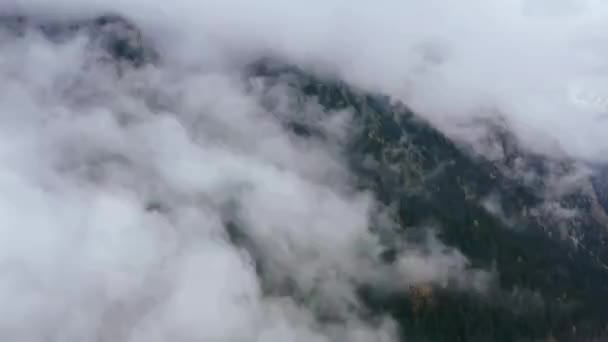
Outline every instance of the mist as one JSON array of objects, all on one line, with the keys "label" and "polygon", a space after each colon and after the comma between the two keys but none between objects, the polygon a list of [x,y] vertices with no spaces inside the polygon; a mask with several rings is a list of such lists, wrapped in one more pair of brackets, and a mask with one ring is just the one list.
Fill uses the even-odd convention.
[{"label": "mist", "polygon": [[109,11],[123,14],[134,20],[156,39],[166,57],[176,62],[212,65],[235,63],[261,56],[278,56],[298,64],[340,77],[369,91],[385,93],[405,102],[416,111],[447,131],[456,123],[466,122],[478,117],[501,116],[525,144],[544,153],[556,153],[555,149],[572,157],[587,160],[603,160],[606,143],[604,139],[607,85],[604,79],[606,50],[601,43],[607,38],[605,32],[606,2],[599,0],[512,0],[497,2],[470,0],[462,2],[428,1],[384,1],[377,3],[362,0],[349,2],[335,0],[302,2],[233,0],[224,2],[183,0],[166,3],[149,0],[98,1],[94,0],[64,0],[50,3],[34,0],[11,0],[8,5],[24,12],[75,16]]},{"label": "mist", "polygon": [[[443,131],[475,146],[477,139],[461,132],[462,125],[480,118],[502,118],[525,147],[535,152],[603,163],[606,147],[603,99],[608,93],[603,81],[607,7],[600,1],[396,1],[298,1],[90,0],[4,0],[0,12],[23,14],[38,20],[76,20],[114,12],[133,21],[160,56],[160,63],[117,75],[112,66],[96,62],[85,35],[57,44],[31,31],[19,40],[0,35],[0,208],[2,214],[0,252],[0,338],[9,341],[396,341],[398,333],[390,316],[368,320],[356,292],[358,285],[377,282],[391,291],[418,284],[456,282],[461,290],[483,292],[491,276],[490,271],[469,269],[467,258],[431,235],[421,244],[403,244],[399,260],[392,267],[380,263],[381,244],[371,230],[373,218],[382,214],[373,194],[355,190],[341,143],[353,127],[348,110],[328,119],[311,102],[309,110],[329,140],[304,140],[290,134],[280,123],[286,108],[267,109],[260,103],[269,90],[243,80],[238,69],[260,58],[272,57],[328,77],[336,77],[366,91],[387,94],[404,103]],[[238,244],[225,227],[233,222],[246,239]],[[278,85],[273,94],[287,101],[290,95]],[[394,222],[386,222],[388,235]]]}]

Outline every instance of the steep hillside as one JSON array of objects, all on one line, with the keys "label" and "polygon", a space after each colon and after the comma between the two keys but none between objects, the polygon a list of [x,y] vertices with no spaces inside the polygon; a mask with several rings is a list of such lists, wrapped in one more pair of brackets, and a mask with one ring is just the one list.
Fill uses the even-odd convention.
[{"label": "steep hillside", "polygon": [[[360,186],[372,190],[397,219],[405,236],[418,227],[429,225],[438,229],[440,239],[462,251],[472,262],[472,266],[496,271],[497,280],[486,294],[472,294],[447,288],[433,288],[425,292],[423,304],[419,304],[418,289],[403,289],[402,293],[386,295],[375,293],[372,285],[364,293],[373,309],[390,311],[401,323],[404,336],[441,341],[506,341],[539,340],[553,336],[561,341],[589,341],[606,337],[608,286],[608,255],[606,226],[597,216],[605,215],[591,190],[582,188],[553,202],[577,212],[576,218],[565,218],[546,208],[548,200],[542,196],[542,188],[551,186],[542,182],[543,167],[561,167],[538,157],[519,152],[520,157],[535,163],[541,184],[526,184],[523,180],[505,175],[505,163],[492,163],[474,155],[463,146],[458,146],[401,105],[391,105],[387,98],[359,92],[342,83],[315,78],[292,68],[263,66],[255,67],[254,74],[261,75],[269,82],[290,82],[295,92],[318,101],[327,111],[352,110],[360,128],[353,136],[347,149]],[[301,135],[311,134],[314,129],[294,121],[294,133]],[[388,248],[387,263],[400,251]],[[491,209],[487,205],[489,198],[494,201]]]}]

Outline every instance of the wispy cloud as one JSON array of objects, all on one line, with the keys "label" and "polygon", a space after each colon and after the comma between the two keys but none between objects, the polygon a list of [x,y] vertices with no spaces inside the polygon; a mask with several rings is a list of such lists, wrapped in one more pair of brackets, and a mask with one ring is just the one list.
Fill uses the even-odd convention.
[{"label": "wispy cloud", "polygon": [[[354,191],[339,143],[348,129],[348,112],[332,123],[316,115],[320,125],[335,137],[330,141],[298,139],[283,128],[281,115],[290,115],[281,105],[271,110],[260,103],[264,93],[244,81],[234,68],[262,57],[275,57],[320,72],[328,72],[369,91],[386,93],[402,100],[446,132],[469,120],[500,114],[526,147],[549,155],[554,141],[571,157],[603,161],[605,121],[592,110],[570,100],[568,91],[574,83],[590,92],[603,92],[585,79],[603,75],[605,49],[601,47],[606,10],[601,2],[567,0],[550,2],[427,1],[247,1],[57,0],[8,0],[3,10],[46,20],[81,19],[109,12],[122,14],[139,26],[161,57],[162,63],[118,75],[112,65],[99,64],[86,36],[55,44],[32,32],[19,39],[2,34],[0,64],[0,224],[0,324],[0,337],[14,341],[69,341],[114,340],[141,341],[188,340],[393,341],[395,328],[388,317],[381,324],[362,320],[356,285],[377,278],[410,284],[456,282],[480,290],[489,274],[468,270],[466,257],[430,236],[424,244],[403,247],[401,257],[392,267],[378,267],[378,238],[369,232],[375,201],[372,194]],[[251,240],[249,245],[234,244],[225,227],[229,219]],[[265,286],[279,290],[285,286],[300,297],[272,295]],[[273,95],[287,102],[290,93],[278,87]]]}]

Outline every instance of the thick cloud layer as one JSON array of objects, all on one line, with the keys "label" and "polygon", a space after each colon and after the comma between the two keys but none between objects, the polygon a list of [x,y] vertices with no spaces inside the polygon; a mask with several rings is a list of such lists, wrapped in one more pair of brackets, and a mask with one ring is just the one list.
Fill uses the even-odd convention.
[{"label": "thick cloud layer", "polygon": [[605,29],[608,4],[601,0],[517,0],[495,1],[469,0],[456,2],[407,0],[364,1],[305,1],[183,0],[168,2],[152,0],[126,0],[109,2],[97,0],[65,0],[49,2],[41,0],[8,0],[9,6],[28,12],[62,15],[77,15],[102,11],[115,11],[131,17],[155,35],[167,54],[179,61],[216,63],[248,59],[253,55],[281,55],[299,63],[335,73],[370,90],[391,93],[448,130],[454,121],[469,120],[473,117],[502,115],[528,146],[549,153],[555,152],[555,141],[560,145],[557,149],[579,158],[604,160],[607,143],[603,137],[606,126],[605,115],[608,92],[605,78],[606,69]]},{"label": "thick cloud layer", "polygon": [[[302,139],[290,134],[281,124],[289,110],[289,91],[280,85],[269,88],[257,80],[245,80],[240,72],[179,59],[138,69],[122,68],[118,74],[115,62],[104,60],[85,34],[54,43],[33,30],[18,38],[5,30],[0,36],[0,190],[0,236],[0,338],[9,341],[343,341],[391,341],[396,338],[394,324],[387,316],[368,320],[356,294],[357,286],[372,282],[388,290],[404,291],[411,284],[456,282],[459,287],[483,291],[488,275],[481,271],[467,271],[467,258],[431,237],[423,244],[403,245],[402,258],[393,267],[379,264],[381,246],[370,232],[372,218],[380,215],[372,194],[354,191],[340,145],[351,129],[349,112],[324,117],[315,103],[306,104],[307,117],[324,130],[328,140]],[[271,96],[275,107],[271,112],[263,104]]]},{"label": "thick cloud layer", "polygon": [[[602,160],[606,144],[601,100],[588,100],[597,92],[602,95],[604,4],[590,1],[404,1],[326,1],[92,0],[4,0],[1,10],[47,20],[81,19],[112,12],[131,18],[158,50],[162,63],[118,76],[112,66],[98,63],[84,36],[57,45],[32,32],[19,40],[1,35],[0,76],[0,236],[0,338],[9,341],[390,341],[396,338],[391,319],[363,320],[355,286],[370,281],[400,289],[412,284],[455,281],[460,286],[483,289],[488,274],[466,271],[467,259],[430,236],[423,245],[402,245],[402,258],[390,268],[378,266],[379,244],[369,230],[377,208],[372,195],[353,191],[339,144],[349,130],[349,113],[341,113],[336,121],[316,118],[332,139],[328,142],[297,139],[281,127],[282,110],[269,111],[259,103],[268,90],[243,80],[234,67],[265,57],[276,57],[343,78],[367,90],[387,93],[403,100],[449,133],[455,123],[499,113],[533,149],[553,154],[553,141],[573,157]],[[284,100],[289,95],[280,88],[271,90]]]}]

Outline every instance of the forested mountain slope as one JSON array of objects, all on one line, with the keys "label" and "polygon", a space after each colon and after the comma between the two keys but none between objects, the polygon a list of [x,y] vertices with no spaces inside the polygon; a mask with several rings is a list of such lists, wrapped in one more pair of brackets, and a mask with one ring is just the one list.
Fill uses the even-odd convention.
[{"label": "forested mountain slope", "polygon": [[[404,335],[443,341],[494,341],[540,340],[553,336],[559,340],[572,341],[593,340],[605,335],[608,312],[604,298],[608,298],[606,228],[592,211],[601,209],[593,194],[582,189],[560,199],[560,205],[580,211],[575,219],[567,220],[550,212],[535,214],[546,202],[539,184],[529,185],[505,175],[500,163],[491,163],[457,145],[401,105],[391,105],[388,99],[358,92],[339,82],[321,80],[289,68],[262,68],[255,71],[275,82],[285,76],[302,96],[314,98],[329,111],[343,109],[353,110],[361,128],[351,139],[348,150],[361,187],[372,189],[381,201],[392,208],[404,233],[421,226],[431,225],[439,230],[440,239],[462,251],[476,267],[496,270],[497,278],[488,293],[481,295],[435,288],[424,293],[424,299],[420,299],[416,287],[397,295],[375,296],[372,289],[367,293],[370,305],[378,310],[388,310],[400,321]],[[487,209],[485,198],[494,198],[501,209],[499,213]],[[521,152],[520,156],[537,162],[536,172],[542,173],[543,161]],[[582,232],[582,237],[576,244],[569,238]],[[308,134],[307,130],[300,127],[296,134]]]}]

